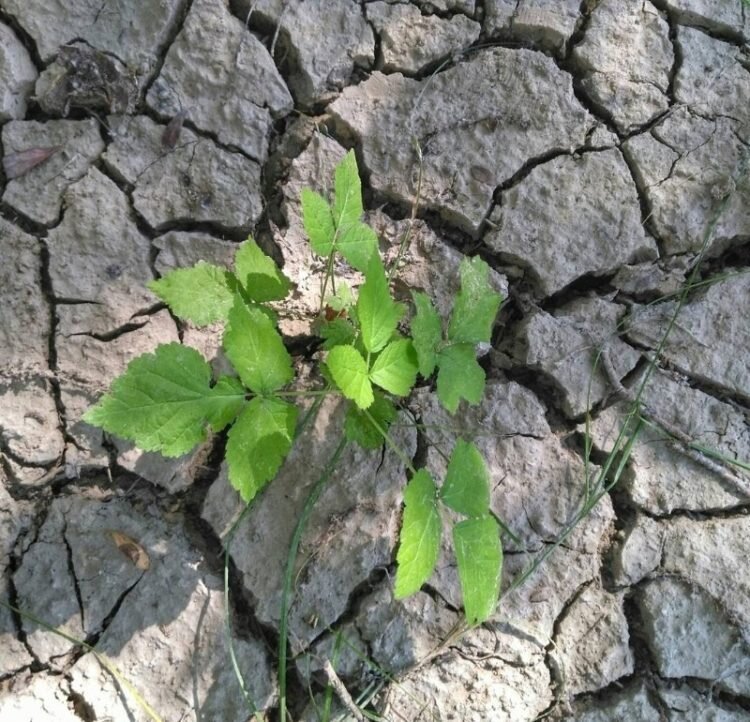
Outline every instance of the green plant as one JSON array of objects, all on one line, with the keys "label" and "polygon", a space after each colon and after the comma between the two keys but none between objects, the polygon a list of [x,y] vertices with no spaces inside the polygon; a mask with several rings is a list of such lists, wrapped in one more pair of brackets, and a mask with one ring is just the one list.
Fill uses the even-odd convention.
[{"label": "green plant", "polygon": [[[478,257],[461,261],[461,286],[446,324],[426,294],[413,292],[414,313],[409,324],[403,321],[407,308],[391,296],[390,278],[400,258],[387,273],[381,258],[376,233],[361,220],[363,213],[360,181],[354,154],[350,151],[336,168],[333,204],[309,189],[302,192],[303,221],[313,252],[327,260],[316,326],[325,358],[320,370],[326,385],[313,389],[289,390],[295,375],[291,357],[276,326],[277,317],[269,302],[283,302],[292,284],[251,238],[238,247],[233,272],[201,261],[191,268],[175,270],[149,285],[177,317],[201,325],[224,320],[223,348],[237,375],[213,379],[209,363],[195,350],[171,342],[133,360],[100,401],[86,413],[85,421],[131,441],[143,449],[177,457],[206,439],[207,432],[228,429],[226,451],[230,482],[248,504],[277,473],[298,434],[298,410],[293,398],[334,394],[345,397],[349,406],[344,423],[345,441],[375,449],[385,443],[401,458],[411,475],[406,487],[394,593],[399,598],[416,593],[432,574],[439,552],[445,506],[465,518],[451,526],[467,620],[471,624],[483,622],[493,613],[498,599],[502,561],[499,524],[490,509],[489,475],[482,457],[472,442],[459,438],[450,456],[445,478],[439,487],[427,469],[417,469],[388,433],[398,411],[393,399],[408,397],[419,374],[426,380],[436,372],[437,398],[451,414],[463,399],[476,405],[484,392],[485,374],[476,359],[476,344],[488,342],[501,299],[488,284],[489,266]],[[337,294],[333,269],[338,254],[365,277],[356,297],[342,284]]]}]

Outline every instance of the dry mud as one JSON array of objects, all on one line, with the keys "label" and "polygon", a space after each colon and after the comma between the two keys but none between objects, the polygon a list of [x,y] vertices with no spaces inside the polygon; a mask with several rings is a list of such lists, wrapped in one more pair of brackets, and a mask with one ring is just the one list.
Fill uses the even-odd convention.
[{"label": "dry mud", "polygon": [[[436,448],[473,435],[491,467],[493,507],[518,537],[505,539],[504,588],[551,548],[577,512],[586,493],[585,434],[593,443],[590,471],[603,463],[650,362],[656,367],[643,395],[645,425],[618,485],[522,585],[504,597],[491,621],[444,645],[461,614],[455,560],[447,547],[427,588],[401,603],[391,593],[405,467],[393,452],[347,449],[303,536],[290,615],[289,703],[294,719],[319,720],[327,659],[353,694],[375,689],[372,705],[386,720],[530,720],[735,722],[750,720],[750,474],[725,460],[750,460],[750,274],[750,188],[744,174],[750,131],[750,12],[737,0],[417,0],[407,3],[343,0],[0,0],[0,128],[5,172],[0,182],[0,598],[26,615],[0,607],[0,719],[12,722],[140,721],[149,718],[130,686],[164,719],[239,722],[252,716],[229,659],[221,546],[241,507],[221,465],[222,437],[175,461],[146,454],[85,424],[80,417],[134,357],[170,340],[195,346],[221,368],[220,329],[178,324],[145,286],[150,279],[201,259],[226,264],[249,232],[282,263],[295,291],[279,322],[304,368],[320,267],[308,253],[298,197],[303,186],[329,192],[333,167],[353,147],[363,173],[366,205],[384,253],[393,255],[408,224],[423,152],[420,208],[396,290],[425,289],[446,314],[462,255],[479,254],[492,265],[492,282],[507,298],[483,363],[489,379],[484,402],[447,417],[428,386],[407,402],[397,434],[403,449],[440,474],[445,464]],[[335,448],[342,408],[331,401],[236,531],[229,566],[231,641],[248,693],[268,720],[277,719],[279,604],[285,555],[307,492]],[[660,343],[684,283],[700,260],[698,279],[665,343]],[[24,150],[58,147],[46,161],[21,174]],[[162,141],[167,123],[182,112],[185,126],[171,145]],[[119,670],[119,679],[73,639],[85,640]],[[592,365],[599,348],[606,349],[608,374]],[[333,711],[353,719],[334,696]]]}]

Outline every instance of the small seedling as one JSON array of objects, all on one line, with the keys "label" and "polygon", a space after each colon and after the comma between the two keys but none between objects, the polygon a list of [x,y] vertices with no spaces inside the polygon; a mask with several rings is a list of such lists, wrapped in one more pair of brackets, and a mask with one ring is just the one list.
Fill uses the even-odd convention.
[{"label": "small seedling", "polygon": [[[467,621],[480,624],[492,614],[498,601],[502,560],[500,528],[490,509],[489,475],[483,458],[472,441],[458,439],[451,454],[441,486],[426,468],[416,469],[388,433],[397,415],[397,400],[409,396],[420,374],[425,381],[436,373],[437,398],[453,414],[462,400],[476,405],[483,395],[486,375],[476,359],[476,345],[489,342],[501,298],[488,283],[489,267],[480,258],[464,259],[460,266],[461,285],[448,320],[442,319],[426,293],[413,292],[414,310],[407,324],[407,306],[394,300],[374,230],[362,222],[363,208],[360,181],[354,153],[350,151],[336,168],[333,203],[307,188],[302,193],[303,221],[313,252],[327,261],[316,328],[321,340],[322,374],[328,385],[307,391],[312,396],[327,393],[343,396],[349,403],[344,425],[345,440],[369,449],[390,445],[412,474],[406,487],[394,593],[398,599],[416,593],[434,572],[447,508],[465,518],[451,526]],[[200,326],[224,321],[223,348],[236,373],[213,379],[209,364],[196,350],[171,342],[131,361],[125,372],[84,418],[87,422],[133,442],[142,449],[173,457],[185,454],[206,439],[208,431],[227,430],[226,457],[229,481],[248,505],[280,469],[297,435],[298,409],[292,400],[307,393],[287,390],[295,375],[292,359],[277,328],[277,315],[268,303],[284,301],[292,284],[251,237],[239,247],[232,271],[202,261],[190,268],[175,270],[149,285],[177,317]],[[337,294],[326,296],[327,287],[336,288],[333,275],[338,255],[365,276],[356,296],[340,283]]]}]

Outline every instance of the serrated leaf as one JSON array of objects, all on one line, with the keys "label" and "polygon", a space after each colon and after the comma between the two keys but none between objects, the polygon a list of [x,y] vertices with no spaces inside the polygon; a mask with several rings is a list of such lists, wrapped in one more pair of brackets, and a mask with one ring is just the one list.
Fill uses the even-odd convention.
[{"label": "serrated leaf", "polygon": [[404,493],[405,506],[397,556],[397,568],[394,592],[395,598],[400,599],[417,592],[433,573],[438,557],[441,532],[441,521],[436,502],[436,491],[434,481],[425,469],[419,469],[406,486]]},{"label": "serrated leaf", "polygon": [[326,297],[326,305],[335,311],[349,310],[355,304],[355,298],[351,288],[347,283],[341,282],[337,282],[337,290],[336,294]]},{"label": "serrated leaf", "polygon": [[290,282],[277,266],[273,259],[264,253],[252,238],[248,238],[248,240],[242,243],[235,256],[235,274],[250,299],[259,303],[282,299],[286,297],[290,287]]},{"label": "serrated leaf", "polygon": [[341,318],[336,318],[321,325],[319,335],[324,341],[322,345],[324,349],[329,350],[338,345],[349,345],[354,340],[356,333],[354,327],[348,320]]},{"label": "serrated leaf", "polygon": [[241,298],[236,296],[223,337],[223,345],[225,352],[244,384],[255,393],[266,394],[279,389],[293,378],[291,358],[285,348],[281,337],[268,317],[260,308],[247,306]]},{"label": "serrated leaf", "polygon": [[111,433],[134,442],[144,451],[160,451],[164,456],[175,457],[188,452],[206,438],[206,428],[210,423],[217,427],[239,410],[244,401],[245,391],[236,387],[231,391],[224,383],[218,389],[210,387],[211,367],[196,350],[175,343],[158,346],[153,353],[143,354],[130,362],[124,374],[114,380],[109,393],[104,395],[97,404],[86,412],[84,420]]},{"label": "serrated leaf", "polygon": [[383,430],[387,431],[391,423],[395,420],[397,413],[396,409],[390,400],[385,397],[379,392],[374,391],[374,401],[365,413],[354,405],[350,405],[345,419],[344,430],[347,439],[358,444],[364,449],[377,449],[383,445],[384,439],[380,431],[371,421],[370,416]]},{"label": "serrated leaf", "polygon": [[470,343],[463,343],[449,346],[441,350],[438,357],[437,394],[443,406],[451,413],[455,412],[461,399],[465,399],[471,404],[477,404],[481,399],[484,390],[485,378],[485,372],[476,360],[474,344]]},{"label": "serrated leaf", "polygon": [[468,516],[479,517],[487,514],[490,502],[490,482],[489,475],[484,459],[474,444],[459,439],[456,443],[448,465],[445,480],[440,491],[441,500],[448,506],[458,512]]},{"label": "serrated leaf", "polygon": [[312,249],[316,254],[326,257],[332,252],[335,238],[335,226],[331,208],[324,197],[308,188],[304,188],[301,193],[303,220],[303,225],[310,240]]},{"label": "serrated leaf", "polygon": [[224,269],[200,260],[194,267],[176,269],[166,274],[160,279],[152,281],[147,285],[160,299],[164,301],[178,318],[190,321],[199,326],[204,326],[216,321],[226,319],[233,302],[233,295],[228,272]]},{"label": "serrated leaf", "polygon": [[469,259],[464,258],[460,264],[461,288],[455,300],[448,329],[448,338],[454,342],[480,343],[490,341],[494,322],[502,297],[493,290],[488,281],[489,267],[480,257]]},{"label": "serrated leaf", "polygon": [[397,396],[404,396],[408,395],[415,383],[418,366],[416,352],[410,339],[399,339],[387,345],[374,361],[370,373],[370,379],[374,383]]},{"label": "serrated leaf", "polygon": [[437,363],[437,345],[442,341],[442,326],[440,316],[427,295],[420,292],[412,292],[416,312],[411,322],[411,334],[418,360],[419,372],[425,379],[431,376]]},{"label": "serrated leaf", "polygon": [[340,234],[359,222],[363,213],[363,209],[361,189],[361,184],[354,151],[350,149],[335,169],[334,186],[335,192],[333,208],[333,216],[336,227]]},{"label": "serrated leaf", "polygon": [[326,360],[326,365],[336,385],[341,391],[345,397],[353,401],[362,409],[368,408],[372,404],[374,399],[372,386],[368,377],[368,370],[365,360],[357,350],[348,346],[336,346],[330,351]]},{"label": "serrated leaf", "polygon": [[503,557],[499,536],[499,527],[494,518],[487,516],[482,518],[465,520],[455,525],[453,529],[453,538],[466,616],[468,624],[478,624],[484,622],[493,614],[498,601]]},{"label": "serrated leaf", "polygon": [[226,452],[229,480],[233,487],[238,490],[243,500],[248,502],[275,476],[288,453],[293,441],[298,410],[295,406],[275,398],[265,398],[255,397],[249,402],[228,433]]},{"label": "serrated leaf", "polygon": [[336,247],[351,266],[363,273],[367,270],[370,259],[378,248],[378,237],[374,230],[366,224],[358,221],[358,222],[339,229],[339,233],[336,243]]},{"label": "serrated leaf", "polygon": [[247,393],[245,388],[238,378],[225,375],[221,375],[213,388],[214,397],[219,398],[224,398],[227,403],[223,406],[219,406],[213,410],[207,418],[214,432],[220,431],[233,421],[244,404],[244,397]]},{"label": "serrated leaf", "polygon": [[365,283],[360,287],[357,305],[357,315],[365,348],[371,353],[376,352],[383,348],[391,338],[403,313],[403,306],[394,302],[391,297],[384,268],[378,253],[374,253],[371,258],[365,276]]}]

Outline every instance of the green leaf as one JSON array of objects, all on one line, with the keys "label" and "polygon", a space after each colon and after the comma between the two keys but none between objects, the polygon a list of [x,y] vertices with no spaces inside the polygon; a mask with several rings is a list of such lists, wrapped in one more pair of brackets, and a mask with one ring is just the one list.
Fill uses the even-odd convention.
[{"label": "green leaf", "polygon": [[226,319],[233,302],[233,295],[227,270],[200,260],[194,267],[175,269],[157,280],[152,281],[147,285],[156,295],[166,303],[175,315],[181,319],[190,321],[199,326],[204,326],[216,321]]},{"label": "green leaf", "polygon": [[346,282],[337,282],[337,293],[326,298],[326,305],[335,311],[349,310],[355,305],[355,299],[351,288]]},{"label": "green leaf", "polygon": [[233,421],[244,404],[244,398],[247,392],[240,380],[233,376],[222,375],[217,381],[213,389],[214,396],[217,398],[224,398],[227,402],[225,406],[218,407],[208,416],[208,420],[214,432],[220,431]]},{"label": "green leaf", "polygon": [[448,465],[445,480],[439,492],[443,503],[460,513],[468,516],[479,517],[487,514],[490,502],[490,483],[489,474],[482,456],[474,444],[459,439],[456,443]]},{"label": "green leaf", "polygon": [[298,411],[295,406],[275,398],[254,397],[247,405],[228,433],[226,452],[229,480],[233,487],[238,490],[243,500],[248,503],[276,474],[292,445]]},{"label": "green leaf", "polygon": [[399,339],[388,344],[375,360],[370,371],[370,379],[380,387],[398,396],[405,396],[409,394],[416,380],[417,368],[417,359],[411,339]]},{"label": "green leaf", "polygon": [[419,373],[426,379],[432,375],[437,362],[437,353],[436,348],[442,339],[442,328],[440,316],[427,295],[419,292],[412,293],[416,309],[416,313],[411,322],[411,333],[419,364]]},{"label": "green leaf", "polygon": [[322,324],[318,335],[325,340],[322,345],[324,349],[329,350],[338,345],[349,345],[355,340],[356,331],[350,321],[342,318],[336,318],[331,321]]},{"label": "green leaf", "polygon": [[483,394],[485,381],[485,373],[476,360],[474,343],[463,343],[449,346],[441,350],[438,356],[437,395],[443,406],[451,413],[455,413],[461,398],[465,399],[472,404],[479,403]]},{"label": "green leaf", "polygon": [[266,314],[260,308],[247,306],[240,297],[236,296],[223,337],[223,344],[226,354],[245,385],[257,394],[267,394],[279,389],[291,380],[294,374],[292,367],[291,358],[285,348],[281,337]]},{"label": "green leaf", "polygon": [[358,221],[358,222],[340,229],[336,247],[351,266],[362,272],[366,272],[370,260],[378,247],[378,237],[374,230],[366,224]]},{"label": "green leaf", "polygon": [[270,257],[264,253],[252,238],[248,238],[240,247],[235,256],[235,274],[247,293],[248,297],[259,303],[282,299],[286,297],[290,287],[290,282]]},{"label": "green leaf", "polygon": [[462,521],[453,527],[453,537],[466,616],[468,624],[478,624],[484,622],[493,614],[498,600],[503,556],[499,536],[499,527],[494,518],[488,516],[481,518]]},{"label": "green leaf", "polygon": [[395,598],[400,599],[417,592],[432,574],[438,558],[441,530],[441,521],[436,502],[436,491],[434,481],[425,469],[419,469],[406,486],[404,493],[405,506],[397,558],[397,569],[394,592]]},{"label": "green leaf", "polygon": [[305,187],[301,193],[301,197],[304,228],[310,240],[313,251],[318,255],[326,257],[332,252],[334,243],[335,229],[331,208],[325,198],[319,194]]},{"label": "green leaf", "polygon": [[493,324],[501,301],[501,295],[493,291],[488,281],[489,267],[480,257],[469,259],[464,258],[460,264],[461,288],[455,300],[448,329],[448,338],[455,343],[462,342],[477,343],[490,341]]},{"label": "green leaf", "polygon": [[368,377],[368,370],[365,360],[357,350],[348,345],[335,347],[329,352],[326,362],[327,367],[335,383],[345,396],[356,403],[362,409],[368,408],[372,404],[374,399],[372,387]]},{"label": "green leaf", "polygon": [[235,415],[244,402],[245,390],[235,386],[232,390],[225,382],[211,389],[211,370],[209,365],[196,350],[175,343],[158,346],[153,353],[143,354],[130,362],[124,374],[114,380],[109,393],[104,395],[97,404],[85,413],[84,420],[109,432],[134,442],[144,451],[160,451],[164,456],[175,457],[184,454],[206,438],[206,425],[211,424],[218,429]]},{"label": "green leaf", "polygon": [[336,227],[340,235],[351,226],[358,224],[364,211],[362,201],[361,184],[354,151],[350,150],[336,167],[334,183],[335,193],[333,208],[333,216]]},{"label": "green leaf", "polygon": [[360,287],[357,305],[357,314],[365,348],[371,353],[376,352],[383,348],[391,338],[403,313],[403,305],[395,303],[391,297],[385,271],[378,253],[372,255],[365,277],[365,283]]},{"label": "green leaf", "polygon": [[383,445],[384,439],[381,433],[373,424],[368,415],[372,417],[380,427],[387,431],[390,425],[396,419],[397,411],[391,401],[384,396],[379,391],[375,391],[373,404],[367,409],[367,414],[362,411],[354,405],[350,405],[345,419],[344,430],[347,439],[358,444],[364,449],[377,449]]}]

